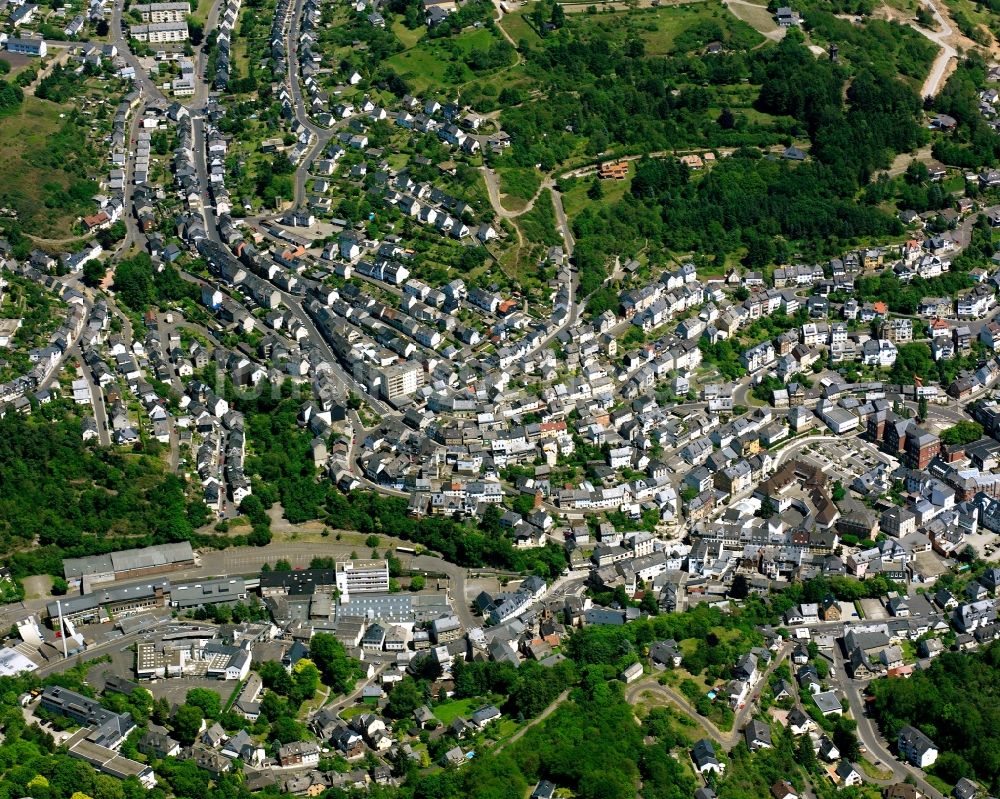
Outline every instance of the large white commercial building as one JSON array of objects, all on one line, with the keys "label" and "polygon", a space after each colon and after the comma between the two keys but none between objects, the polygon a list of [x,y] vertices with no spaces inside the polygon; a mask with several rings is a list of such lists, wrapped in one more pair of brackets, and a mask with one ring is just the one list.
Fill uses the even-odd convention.
[{"label": "large white commercial building", "polygon": [[389,592],[389,579],[388,560],[353,560],[336,563],[336,580],[337,588],[341,595],[341,602],[348,601],[351,593],[370,593]]}]

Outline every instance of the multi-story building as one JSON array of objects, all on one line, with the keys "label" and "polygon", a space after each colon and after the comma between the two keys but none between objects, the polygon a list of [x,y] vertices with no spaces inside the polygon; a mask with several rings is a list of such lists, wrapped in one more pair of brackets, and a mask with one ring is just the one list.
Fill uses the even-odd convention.
[{"label": "multi-story building", "polygon": [[245,582],[242,578],[221,578],[214,580],[205,580],[197,582],[175,585],[170,588],[170,604],[175,607],[184,608],[223,603],[233,603],[247,599],[247,590]]},{"label": "multi-story building", "polygon": [[183,22],[190,13],[190,6],[188,2],[161,2],[157,3],[131,5],[130,10],[138,14],[143,23],[156,23]]},{"label": "multi-story building", "polygon": [[897,741],[898,750],[901,757],[910,763],[920,768],[925,768],[931,765],[937,760],[938,750],[932,741],[922,732],[911,726],[907,725],[900,730]]},{"label": "multi-story building", "polygon": [[282,767],[298,766],[305,767],[314,767],[318,765],[320,752],[318,746],[312,742],[295,741],[281,746],[278,751],[278,761]]},{"label": "multi-story building", "polygon": [[130,34],[133,39],[151,44],[184,42],[188,40],[189,34],[186,21],[174,22],[152,23],[131,26]]},{"label": "multi-story building", "polygon": [[112,749],[117,749],[136,725],[129,713],[119,714],[105,708],[97,701],[71,690],[57,686],[49,686],[43,690],[40,702],[40,708],[48,712],[66,717],[80,725],[92,728],[92,732],[87,737],[92,743]]},{"label": "multi-story building", "polygon": [[43,39],[23,38],[8,38],[5,43],[5,47],[8,52],[22,54],[32,56],[44,57],[47,52],[47,47],[46,43]]},{"label": "multi-story building", "polygon": [[389,579],[388,560],[353,560],[336,563],[336,577],[337,587],[341,594],[342,601],[347,601],[351,593],[366,593],[389,592]]},{"label": "multi-story building", "polygon": [[380,395],[388,401],[413,394],[425,384],[425,376],[423,367],[419,362],[410,360],[384,365],[374,364],[359,360],[353,365],[353,377],[361,383],[374,395]]},{"label": "multi-story building", "polygon": [[70,739],[68,746],[68,754],[72,757],[83,760],[99,771],[120,780],[124,780],[133,777],[146,789],[151,789],[156,786],[156,776],[149,765],[124,757],[113,749],[93,743],[88,738],[79,734]]},{"label": "multi-story building", "polygon": [[905,318],[890,319],[884,324],[883,329],[885,337],[889,340],[897,344],[911,342],[913,338],[913,329],[912,320]]},{"label": "multi-story building", "polygon": [[154,583],[107,588],[77,596],[49,602],[46,606],[47,614],[53,626],[57,625],[60,613],[64,620],[71,621],[99,619],[104,614],[122,617],[165,606],[169,583],[163,579]]},{"label": "multi-story building", "polygon": [[454,616],[447,616],[442,618],[434,620],[431,625],[431,634],[435,643],[439,644],[445,644],[458,639],[465,633],[459,620]]},{"label": "multi-story building", "polygon": [[907,465],[911,468],[919,470],[925,470],[932,460],[938,453],[940,449],[940,440],[937,436],[915,426],[907,431],[905,449]]},{"label": "multi-story building", "polygon": [[896,538],[902,538],[916,532],[916,516],[912,511],[901,507],[893,507],[881,515],[880,526],[882,531]]},{"label": "multi-story building", "polygon": [[382,370],[381,390],[386,399],[390,400],[409,395],[414,393],[424,385],[424,372],[421,364],[415,361],[409,361],[395,364]]},{"label": "multi-story building", "polygon": [[132,580],[177,570],[186,569],[195,566],[194,554],[189,541],[137,549],[124,550],[107,554],[64,559],[64,578],[71,584],[82,583],[84,592],[90,591],[89,586],[106,582]]}]

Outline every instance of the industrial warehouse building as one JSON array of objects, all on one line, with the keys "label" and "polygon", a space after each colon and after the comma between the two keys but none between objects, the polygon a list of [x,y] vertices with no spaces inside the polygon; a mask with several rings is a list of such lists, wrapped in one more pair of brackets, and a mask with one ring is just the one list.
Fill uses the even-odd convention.
[{"label": "industrial warehouse building", "polygon": [[93,586],[108,582],[132,580],[154,575],[190,568],[196,565],[193,551],[189,542],[180,542],[78,558],[64,559],[64,578],[72,585],[81,585],[84,593],[89,592]]}]

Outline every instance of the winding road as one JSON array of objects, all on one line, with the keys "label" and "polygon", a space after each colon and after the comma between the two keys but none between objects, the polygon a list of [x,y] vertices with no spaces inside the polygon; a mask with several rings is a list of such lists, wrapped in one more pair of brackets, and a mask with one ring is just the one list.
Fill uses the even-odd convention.
[{"label": "winding road", "polygon": [[[887,744],[869,717],[865,714],[861,694],[864,684],[853,680],[848,677],[845,663],[838,647],[834,647],[834,663],[830,671],[831,680],[848,699],[852,716],[857,724],[857,734],[870,755],[881,761],[879,768],[884,768],[892,771],[894,782],[913,781],[923,796],[932,799],[945,799],[943,794],[926,781],[921,770],[902,763],[890,752]],[[865,777],[869,781],[884,784],[886,782]]]},{"label": "winding road", "polygon": [[921,92],[921,97],[931,97],[936,96],[942,87],[945,80],[950,60],[957,58],[957,51],[955,47],[948,43],[947,39],[952,36],[953,30],[945,17],[940,11],[933,0],[923,0],[924,6],[930,10],[940,27],[940,31],[931,31],[918,25],[914,22],[909,23],[912,28],[942,49],[934,61],[930,72],[922,87]]}]

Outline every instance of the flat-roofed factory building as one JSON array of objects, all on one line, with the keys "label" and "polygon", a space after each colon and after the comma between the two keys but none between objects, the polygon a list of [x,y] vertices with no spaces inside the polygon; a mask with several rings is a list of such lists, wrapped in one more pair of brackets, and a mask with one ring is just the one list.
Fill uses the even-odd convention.
[{"label": "flat-roofed factory building", "polygon": [[91,586],[109,582],[134,580],[153,575],[191,568],[197,564],[190,542],[180,542],[126,550],[106,554],[64,559],[64,577],[70,584],[81,585],[84,593],[91,591]]}]

